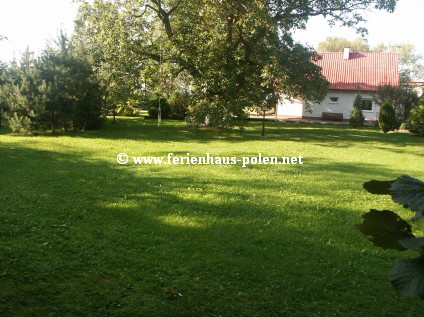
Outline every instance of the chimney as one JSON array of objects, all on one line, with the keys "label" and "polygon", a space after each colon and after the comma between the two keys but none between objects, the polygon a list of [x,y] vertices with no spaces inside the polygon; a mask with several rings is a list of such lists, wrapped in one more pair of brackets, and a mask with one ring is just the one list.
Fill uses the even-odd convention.
[{"label": "chimney", "polygon": [[345,60],[349,60],[350,51],[350,47],[345,47],[343,53],[343,59]]}]

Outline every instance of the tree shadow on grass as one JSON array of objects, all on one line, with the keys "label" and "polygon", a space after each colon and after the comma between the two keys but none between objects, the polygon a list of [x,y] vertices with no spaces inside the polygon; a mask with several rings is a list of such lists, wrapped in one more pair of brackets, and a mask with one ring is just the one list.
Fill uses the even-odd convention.
[{"label": "tree shadow on grass", "polygon": [[[267,122],[266,139],[260,138],[260,123],[251,122],[246,130],[242,131],[223,129],[207,128],[198,130],[189,128],[184,121],[170,120],[164,121],[159,128],[156,121],[142,118],[119,118],[117,125],[111,125],[108,120],[102,129],[95,131],[84,131],[50,134],[44,136],[55,138],[66,137],[105,139],[112,140],[127,140],[169,143],[205,143],[218,142],[238,143],[259,141],[265,144],[282,142],[299,142],[334,148],[348,148],[354,143],[374,147],[382,148],[389,151],[400,153],[408,153],[420,156],[424,155],[414,151],[410,151],[405,147],[414,146],[424,146],[424,138],[408,134],[394,133],[384,134],[375,128],[369,127],[354,129],[349,126],[323,125],[299,123],[279,122]],[[0,131],[0,135],[11,133],[7,125]]]},{"label": "tree shadow on grass", "polygon": [[[325,180],[318,186],[297,186],[291,177],[269,184],[263,184],[256,178],[249,178],[249,171],[242,180],[212,178],[205,180],[195,176],[180,177],[158,173],[138,173],[129,166],[116,166],[101,161],[89,162],[71,152],[66,154],[30,149],[14,145],[0,149],[2,166],[7,166],[0,179],[0,202],[2,206],[0,226],[1,239],[0,266],[0,312],[5,315],[182,316],[207,316],[230,315],[264,316],[347,315],[354,310],[360,315],[389,316],[418,313],[422,309],[418,302],[397,299],[387,280],[387,273],[398,254],[376,250],[352,227],[359,222],[358,215],[348,207],[336,207],[331,200],[327,202],[312,200],[330,190]],[[354,173],[350,164],[340,164],[333,172],[360,178],[362,174],[384,176],[391,172],[363,165]],[[268,201],[260,196],[271,191],[277,186],[290,191],[286,196],[284,190]],[[164,294],[168,289],[183,295]],[[362,305],[364,297],[373,305]],[[266,173],[256,166],[251,171]],[[293,198],[303,196],[303,204]],[[316,167],[311,166],[305,169],[312,173]],[[297,167],[292,172],[305,170]]]},{"label": "tree shadow on grass", "polygon": [[220,141],[234,143],[257,140],[264,142],[286,141],[303,142],[334,147],[348,147],[354,142],[365,143],[380,143],[384,145],[393,145],[401,147],[419,145],[424,145],[424,139],[413,135],[396,133],[383,134],[375,128],[370,127],[355,129],[348,126],[323,125],[275,122],[269,122],[266,131],[267,139],[260,139],[260,123],[252,122],[245,131],[236,131],[224,129],[207,128],[198,130],[188,128],[184,121],[165,121],[159,128],[155,121],[135,118],[126,118],[121,120],[119,124],[115,125],[106,124],[104,130],[85,133],[76,133],[75,137],[93,138],[144,140],[151,142],[191,142],[206,143],[214,141]]}]

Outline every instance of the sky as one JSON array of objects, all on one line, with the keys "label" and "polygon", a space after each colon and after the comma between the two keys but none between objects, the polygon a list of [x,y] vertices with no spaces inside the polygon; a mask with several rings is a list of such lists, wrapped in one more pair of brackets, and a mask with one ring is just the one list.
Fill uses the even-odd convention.
[{"label": "sky", "polygon": [[[73,30],[73,21],[77,12],[78,4],[70,0],[0,0],[0,35],[6,36],[9,40],[0,42],[0,60],[7,61],[19,56],[28,46],[31,51],[39,52],[45,47],[46,41],[55,38],[61,28],[70,35]],[[421,22],[424,9],[424,0],[399,0],[397,8],[393,14],[386,13],[382,11],[366,12],[368,22],[364,25],[369,32],[366,38],[371,46],[381,43],[410,43],[414,45],[417,53],[424,54],[424,42],[422,38],[422,29]],[[323,18],[317,17],[311,19],[308,23],[306,30],[298,31],[294,34],[295,40],[307,44],[316,48],[317,44],[330,36],[338,36],[353,40],[359,36],[354,30],[337,26],[330,28]]]}]

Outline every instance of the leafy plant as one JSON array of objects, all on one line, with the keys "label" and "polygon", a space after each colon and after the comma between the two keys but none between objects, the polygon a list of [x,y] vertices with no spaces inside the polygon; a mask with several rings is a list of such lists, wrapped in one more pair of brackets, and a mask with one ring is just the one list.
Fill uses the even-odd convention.
[{"label": "leafy plant", "polygon": [[406,122],[404,122],[400,124],[399,130],[409,130],[409,128]]},{"label": "leafy plant", "polygon": [[393,107],[390,103],[386,102],[381,106],[381,109],[378,118],[378,122],[379,126],[383,133],[386,133],[397,128],[398,124],[397,123],[395,111]]},{"label": "leafy plant", "polygon": [[419,98],[416,92],[412,90],[401,87],[403,86],[396,87],[388,85],[378,87],[373,99],[378,105],[382,105],[385,103],[389,103],[393,106],[397,122],[405,122],[410,112],[419,102]]},{"label": "leafy plant", "polygon": [[[404,220],[394,212],[389,210],[378,210],[372,209],[363,215],[363,223],[358,225],[358,229],[372,241],[375,246],[385,249],[392,249],[400,251],[411,250],[418,251],[420,255],[416,258],[404,260],[399,260],[395,265],[390,274],[390,281],[397,293],[401,296],[418,296],[424,299],[424,237],[415,237],[412,231],[410,224]],[[395,202],[416,213],[412,220],[424,219],[424,182],[405,175],[391,181],[379,181],[373,180],[363,184],[364,188],[369,192],[373,194],[386,195],[390,195]]]},{"label": "leafy plant", "polygon": [[148,101],[147,103],[148,109],[148,113],[149,117],[156,118],[158,117],[158,113],[159,105],[160,103],[161,113],[161,118],[164,119],[168,119],[170,116],[171,112],[171,108],[166,98],[156,96]]},{"label": "leafy plant", "polygon": [[124,116],[133,117],[137,115],[138,111],[137,107],[131,103],[133,102],[128,101],[127,102],[119,106],[117,110],[118,114]]},{"label": "leafy plant", "polygon": [[424,136],[424,103],[421,103],[421,104],[412,109],[412,110],[408,118],[407,124],[409,129],[410,130],[423,136]]},{"label": "leafy plant", "polygon": [[169,100],[169,104],[171,108],[171,118],[174,119],[184,120],[186,118],[188,111],[190,103],[190,98],[187,94],[179,93],[176,93],[172,94]]},{"label": "leafy plant", "polygon": [[362,105],[362,99],[361,94],[357,93],[354,103],[352,112],[350,114],[350,118],[349,120],[351,125],[355,128],[364,124],[365,119],[361,109]]}]

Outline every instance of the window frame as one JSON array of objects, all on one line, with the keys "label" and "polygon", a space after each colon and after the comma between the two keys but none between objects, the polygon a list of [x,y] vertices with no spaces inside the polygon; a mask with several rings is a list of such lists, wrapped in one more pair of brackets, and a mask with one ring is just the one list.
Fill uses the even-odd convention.
[{"label": "window frame", "polygon": [[[340,97],[334,96],[329,96],[329,103],[332,104],[338,104],[339,102]],[[333,98],[337,98],[337,100],[335,101],[330,100]]]},{"label": "window frame", "polygon": [[[364,112],[374,112],[374,103],[372,99],[363,99],[361,103],[361,110]],[[365,110],[363,109],[364,105],[364,102],[370,102],[371,106],[371,110]]]}]

